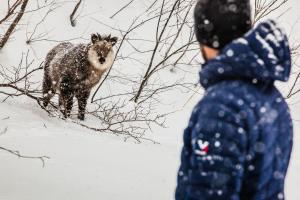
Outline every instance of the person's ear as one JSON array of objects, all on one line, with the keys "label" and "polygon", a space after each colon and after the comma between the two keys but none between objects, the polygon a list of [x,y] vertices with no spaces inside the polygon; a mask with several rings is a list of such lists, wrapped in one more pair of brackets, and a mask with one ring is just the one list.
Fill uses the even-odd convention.
[{"label": "person's ear", "polygon": [[212,48],[205,45],[201,45],[200,47],[204,58],[206,61],[213,59],[218,56],[219,52],[219,50],[217,49]]},{"label": "person's ear", "polygon": [[93,44],[97,42],[98,38],[99,37],[95,34],[92,34],[91,36],[91,40]]}]

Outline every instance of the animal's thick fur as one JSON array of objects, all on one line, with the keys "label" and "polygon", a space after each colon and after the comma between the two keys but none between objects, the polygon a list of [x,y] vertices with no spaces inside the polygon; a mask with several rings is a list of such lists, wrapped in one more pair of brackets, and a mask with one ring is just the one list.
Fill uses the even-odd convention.
[{"label": "animal's thick fur", "polygon": [[73,102],[73,98],[77,97],[79,109],[78,118],[83,121],[88,97],[89,97],[91,89],[97,84],[106,70],[112,66],[114,57],[113,47],[117,40],[117,38],[113,38],[107,37],[103,38],[99,35],[92,34],[92,42],[89,44],[83,44],[73,45],[72,43],[66,42],[60,44],[56,46],[48,53],[45,62],[44,73],[43,90],[44,100],[43,102],[45,107],[49,104],[50,100],[58,90],[59,96],[59,103],[62,108],[63,113],[65,117],[68,117],[72,108]]}]

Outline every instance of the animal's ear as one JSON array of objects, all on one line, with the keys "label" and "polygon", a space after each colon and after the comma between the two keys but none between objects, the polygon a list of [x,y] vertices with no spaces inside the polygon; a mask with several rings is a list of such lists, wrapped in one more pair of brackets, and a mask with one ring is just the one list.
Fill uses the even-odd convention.
[{"label": "animal's ear", "polygon": [[97,32],[98,39],[101,40],[102,40],[102,38],[100,34],[98,33]]},{"label": "animal's ear", "polygon": [[91,36],[91,40],[93,44],[97,42],[98,38],[99,37],[95,34],[92,34]]},{"label": "animal's ear", "polygon": [[116,43],[117,43],[118,39],[117,37],[114,37],[110,39],[110,40],[112,44],[113,47]]}]

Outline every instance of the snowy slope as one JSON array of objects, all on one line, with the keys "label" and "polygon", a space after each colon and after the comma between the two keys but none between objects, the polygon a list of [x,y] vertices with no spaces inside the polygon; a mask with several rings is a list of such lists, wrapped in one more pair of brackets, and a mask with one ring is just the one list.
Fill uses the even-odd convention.
[{"label": "snowy slope", "polygon": [[0,151],[1,160],[0,171],[0,200],[15,200],[22,199],[27,200],[42,199],[47,200],[68,199],[73,200],[78,199],[105,199],[109,200],[126,199],[171,199],[175,185],[176,171],[178,164],[178,145],[172,144],[157,145],[151,144],[136,144],[132,142],[125,142],[120,138],[104,134],[100,135],[57,119],[51,119],[38,108],[27,103],[23,104],[14,103],[0,103],[0,118],[1,128],[7,127],[7,133],[1,136],[0,145],[12,149],[17,150],[26,155],[46,155],[52,158],[46,161],[44,169],[40,160],[24,160]]}]

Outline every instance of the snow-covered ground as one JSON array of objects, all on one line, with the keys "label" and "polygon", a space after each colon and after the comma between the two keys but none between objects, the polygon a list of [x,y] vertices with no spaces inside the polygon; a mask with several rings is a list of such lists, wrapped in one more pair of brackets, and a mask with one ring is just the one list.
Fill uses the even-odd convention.
[{"label": "snow-covered ground", "polygon": [[[21,199],[26,200],[45,199],[49,200],[68,199],[72,200],[81,199],[105,199],[109,200],[130,199],[172,199],[174,190],[179,157],[181,128],[172,134],[161,130],[161,144],[125,142],[119,137],[104,134],[100,135],[70,123],[66,123],[58,119],[49,119],[48,115],[37,107],[27,102],[0,103],[0,117],[1,129],[7,126],[7,132],[1,136],[1,145],[11,149],[15,149],[26,155],[46,155],[52,158],[46,161],[44,169],[40,160],[29,160],[19,159],[10,154],[0,152],[1,157],[0,174],[0,200],[16,200]],[[152,136],[158,140],[160,138]]]},{"label": "snow-covered ground", "polygon": [[[118,137],[108,134],[100,134],[78,126],[70,122],[50,117],[33,102],[26,98],[9,99],[4,103],[0,103],[0,133],[7,128],[6,134],[0,135],[0,146],[19,151],[22,155],[39,156],[43,155],[51,157],[46,161],[44,169],[40,160],[22,159],[0,150],[0,200],[80,200],[84,199],[91,200],[101,199],[110,200],[164,200],[173,199],[176,182],[176,175],[179,164],[180,152],[182,144],[182,133],[188,120],[189,114],[198,98],[195,98],[181,110],[169,117],[167,121],[168,129],[157,128],[153,129],[153,133],[148,133],[147,137],[159,142],[161,144],[155,144],[148,142],[137,144],[133,141],[124,142],[122,137]],[[295,128],[294,148],[286,186],[287,200],[300,200],[300,194],[299,185],[300,181],[300,103],[295,99],[289,102],[293,116]],[[33,51],[37,60],[42,60],[49,48],[53,46],[53,43],[45,42],[37,43],[29,48],[24,43],[24,31],[18,30],[8,45],[0,54],[0,62],[4,65],[12,65],[19,62],[20,54],[28,48]],[[66,13],[62,12],[49,16],[51,22],[59,22],[43,29],[57,28],[51,32],[51,37],[55,39],[67,39],[76,36],[76,29],[68,27],[68,16],[74,3],[68,8]],[[289,31],[299,16],[300,3],[296,0],[292,0],[290,4],[292,8],[280,21]],[[115,10],[121,6],[120,1],[105,1],[109,8],[104,9],[103,6],[97,6],[97,0],[89,1],[91,5],[86,5],[94,9],[87,9],[89,14],[98,11],[103,12],[100,16],[110,23],[106,15],[111,14],[107,10]],[[92,32],[97,29],[93,26],[93,21],[86,17],[80,26],[81,34]],[[35,21],[41,20],[26,16],[23,22]],[[292,30],[296,33],[300,32],[299,24]]]}]

